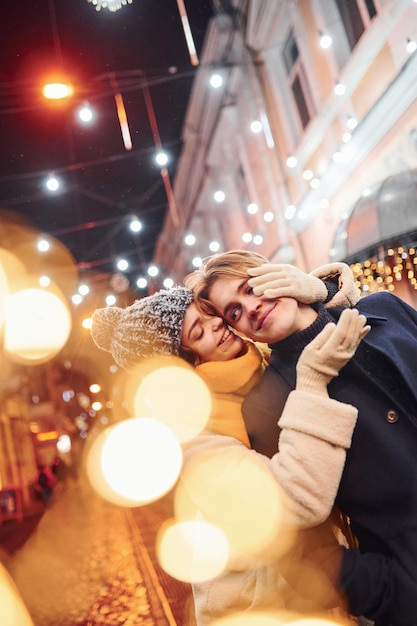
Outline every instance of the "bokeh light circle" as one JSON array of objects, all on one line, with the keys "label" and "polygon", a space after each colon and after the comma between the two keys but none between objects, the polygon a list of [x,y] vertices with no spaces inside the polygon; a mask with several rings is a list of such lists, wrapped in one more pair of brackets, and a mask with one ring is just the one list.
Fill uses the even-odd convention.
[{"label": "bokeh light circle", "polygon": [[160,528],[157,539],[157,557],[160,564],[169,575],[184,582],[195,583],[206,581],[221,574],[224,570],[228,560],[229,550],[227,538],[221,530],[202,520],[191,520],[180,523],[169,523]]},{"label": "bokeh light circle", "polygon": [[5,305],[4,340],[4,349],[12,359],[22,363],[27,363],[31,364],[44,362],[52,358],[61,350],[68,340],[71,328],[71,316],[68,308],[64,300],[50,290],[40,289],[30,287],[25,289],[18,290],[7,297]]},{"label": "bokeh light circle", "polygon": [[1,616],[1,622],[2,626],[33,626],[33,622],[13,581],[5,568],[0,563],[0,594]]},{"label": "bokeh light circle", "polygon": [[89,452],[87,462],[87,473],[92,485],[105,499],[122,506],[137,506],[149,503],[162,497],[173,487],[177,480],[182,466],[182,450],[176,438],[170,429],[156,420],[145,418],[132,418],[121,422],[104,430],[93,443]]},{"label": "bokeh light circle", "polygon": [[229,615],[213,620],[212,626],[286,626],[292,622],[290,620],[294,618],[294,614],[290,614],[286,612],[277,612],[271,611],[267,612],[259,611],[251,611],[247,612],[240,612]]},{"label": "bokeh light circle", "polygon": [[255,455],[249,454],[242,458],[240,448],[232,448],[228,447],[214,455],[203,452],[185,464],[180,481],[175,491],[174,506],[175,517],[179,521],[196,519],[200,514],[208,522],[224,532],[229,542],[230,550],[230,564],[245,558],[277,556],[279,550],[285,551],[288,547],[285,540],[292,541],[292,532],[287,533],[282,529],[283,512],[281,492],[275,478]]},{"label": "bokeh light circle", "polygon": [[142,381],[135,395],[134,402],[134,414],[154,418],[167,425],[175,434],[180,442],[184,443],[197,435],[206,425],[212,409],[212,401],[210,392],[204,381],[192,370],[184,367],[169,366],[157,369],[146,376]]}]

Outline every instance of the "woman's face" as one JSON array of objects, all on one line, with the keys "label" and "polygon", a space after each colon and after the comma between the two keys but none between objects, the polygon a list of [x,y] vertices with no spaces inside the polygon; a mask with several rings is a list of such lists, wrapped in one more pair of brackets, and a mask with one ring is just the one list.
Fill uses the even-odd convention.
[{"label": "woman's face", "polygon": [[244,343],[242,339],[229,330],[229,329],[221,318],[202,314],[198,309],[195,303],[191,303],[186,312],[183,324],[181,342],[183,347],[193,352],[196,356],[196,364],[212,361],[227,361],[235,358],[241,353]]}]

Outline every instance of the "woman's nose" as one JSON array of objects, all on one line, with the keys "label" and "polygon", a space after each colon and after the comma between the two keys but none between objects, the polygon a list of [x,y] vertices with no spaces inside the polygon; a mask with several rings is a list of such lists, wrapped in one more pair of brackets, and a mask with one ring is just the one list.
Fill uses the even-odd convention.
[{"label": "woman's nose", "polygon": [[223,326],[225,325],[224,321],[221,317],[217,316],[212,318],[212,327],[216,330],[217,330]]}]

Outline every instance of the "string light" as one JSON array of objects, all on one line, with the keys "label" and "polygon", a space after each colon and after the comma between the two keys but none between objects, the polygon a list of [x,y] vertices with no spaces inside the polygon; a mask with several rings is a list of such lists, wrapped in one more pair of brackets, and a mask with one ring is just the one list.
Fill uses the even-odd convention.
[{"label": "string light", "polygon": [[99,11],[103,8],[107,8],[110,12],[114,12],[129,4],[132,4],[132,0],[86,0],[90,3],[94,5],[96,10]]},{"label": "string light", "polygon": [[46,183],[45,184],[48,190],[54,192],[58,190],[60,186],[59,180],[56,178],[54,174],[50,174],[47,179]]},{"label": "string light", "polygon": [[320,45],[322,49],[327,49],[331,47],[332,43],[332,38],[327,34],[325,34],[321,32],[319,32],[319,39]]},{"label": "string light", "polygon": [[364,261],[355,263],[350,266],[355,278],[355,284],[359,288],[363,295],[379,291],[387,291],[394,292],[398,283],[407,281],[411,288],[417,291],[417,262],[416,249],[413,247],[405,248],[400,246],[396,249],[390,248],[377,257],[372,257]]},{"label": "string light", "polygon": [[417,48],[417,43],[409,38],[407,40],[406,47],[407,51],[411,54],[415,52]]},{"label": "string light", "polygon": [[346,88],[344,84],[338,81],[339,82],[336,82],[334,89],[334,93],[339,96],[344,94],[346,90]]},{"label": "string light", "polygon": [[222,85],[223,81],[221,74],[215,73],[211,75],[210,80],[210,86],[216,89],[218,88]]}]

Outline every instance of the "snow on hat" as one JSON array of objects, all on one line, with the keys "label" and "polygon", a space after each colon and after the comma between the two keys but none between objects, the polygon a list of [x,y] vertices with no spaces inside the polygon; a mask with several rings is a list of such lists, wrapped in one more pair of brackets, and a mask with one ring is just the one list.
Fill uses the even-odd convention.
[{"label": "snow on hat", "polygon": [[176,287],[169,290],[161,290],[152,295],[136,301],[128,308],[110,307],[98,309],[94,312],[92,319],[91,336],[98,347],[111,353],[115,361],[121,366],[127,369],[134,367],[144,357],[160,355],[178,355],[180,351],[182,327],[186,310],[193,300],[193,291],[182,287]]}]

